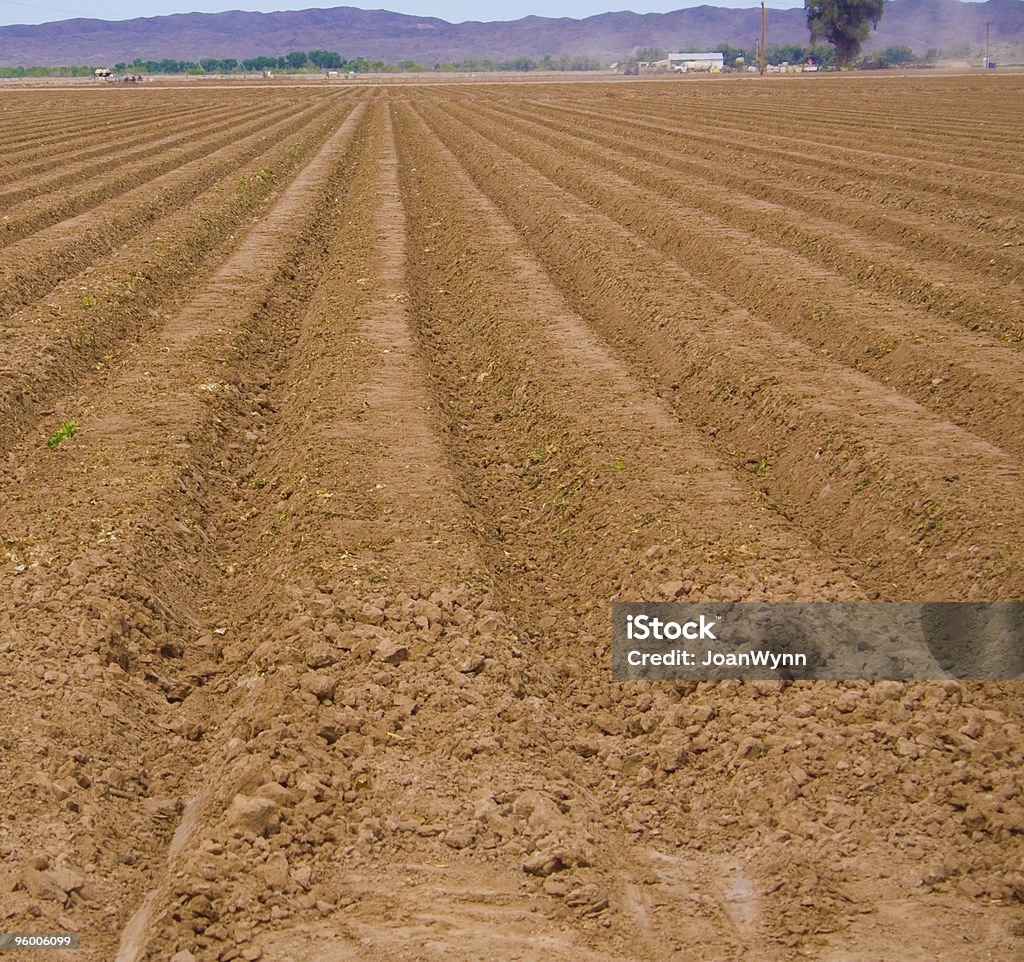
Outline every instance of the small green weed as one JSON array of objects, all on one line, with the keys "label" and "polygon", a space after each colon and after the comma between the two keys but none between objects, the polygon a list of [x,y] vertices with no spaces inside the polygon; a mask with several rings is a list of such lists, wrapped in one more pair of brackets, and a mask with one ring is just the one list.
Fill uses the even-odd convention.
[{"label": "small green weed", "polygon": [[47,441],[47,447],[52,450],[59,446],[61,442],[75,434],[78,426],[74,420],[63,420],[58,429],[50,435]]},{"label": "small green weed", "polygon": [[620,471],[625,469],[625,461],[620,457],[616,457],[613,461],[613,469],[616,471]]},{"label": "small green weed", "polygon": [[97,299],[88,295],[83,295],[81,299],[82,305],[87,308],[95,307],[97,303]]},{"label": "small green weed", "polygon": [[534,449],[528,456],[526,466],[528,468],[533,465],[537,465],[545,463],[548,459],[549,456],[547,452],[539,449]]},{"label": "small green weed", "polygon": [[896,348],[897,344],[895,340],[888,336],[881,336],[871,345],[865,348],[865,353],[875,357],[883,357],[891,353]]}]

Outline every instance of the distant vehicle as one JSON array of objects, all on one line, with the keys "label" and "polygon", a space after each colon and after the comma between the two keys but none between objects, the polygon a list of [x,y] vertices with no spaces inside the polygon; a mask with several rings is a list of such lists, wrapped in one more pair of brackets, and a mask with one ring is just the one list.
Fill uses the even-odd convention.
[{"label": "distant vehicle", "polygon": [[114,72],[109,68],[96,68],[94,72],[95,79],[110,79]]}]

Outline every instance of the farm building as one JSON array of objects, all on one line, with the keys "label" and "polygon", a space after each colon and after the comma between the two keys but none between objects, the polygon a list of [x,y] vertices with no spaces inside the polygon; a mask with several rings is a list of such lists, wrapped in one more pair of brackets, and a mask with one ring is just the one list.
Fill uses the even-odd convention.
[{"label": "farm building", "polygon": [[682,71],[710,71],[714,72],[722,70],[724,66],[724,55],[720,52],[699,52],[695,53],[681,53],[669,54],[668,63],[671,69]]}]

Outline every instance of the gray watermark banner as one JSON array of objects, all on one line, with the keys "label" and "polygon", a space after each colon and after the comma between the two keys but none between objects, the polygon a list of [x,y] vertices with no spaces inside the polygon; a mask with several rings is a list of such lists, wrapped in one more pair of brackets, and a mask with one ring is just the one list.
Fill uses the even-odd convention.
[{"label": "gray watermark banner", "polygon": [[663,603],[625,602],[612,605],[612,675],[615,680],[814,679],[849,680],[1004,680],[1024,678],[1024,603],[1016,602],[741,602]]}]

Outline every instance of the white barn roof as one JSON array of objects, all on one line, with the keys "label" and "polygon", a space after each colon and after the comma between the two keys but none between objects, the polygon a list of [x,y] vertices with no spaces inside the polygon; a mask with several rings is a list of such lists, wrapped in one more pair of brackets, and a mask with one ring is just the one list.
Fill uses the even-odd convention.
[{"label": "white barn roof", "polygon": [[668,61],[720,61],[724,60],[724,55],[720,52],[700,52],[696,53],[677,53],[669,54]]}]

